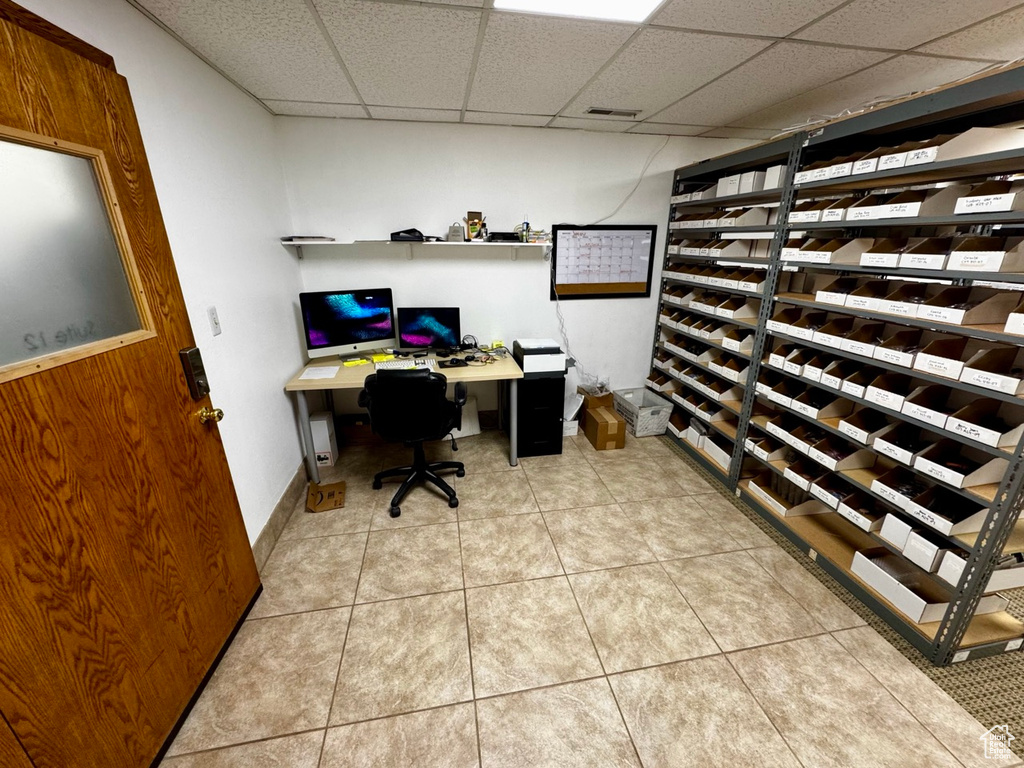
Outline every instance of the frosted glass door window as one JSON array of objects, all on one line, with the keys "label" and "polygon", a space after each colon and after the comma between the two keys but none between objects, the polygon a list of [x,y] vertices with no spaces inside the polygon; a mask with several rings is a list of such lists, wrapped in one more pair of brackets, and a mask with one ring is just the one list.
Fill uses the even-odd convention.
[{"label": "frosted glass door window", "polygon": [[141,324],[91,159],[0,140],[0,366],[47,355],[140,329]]}]

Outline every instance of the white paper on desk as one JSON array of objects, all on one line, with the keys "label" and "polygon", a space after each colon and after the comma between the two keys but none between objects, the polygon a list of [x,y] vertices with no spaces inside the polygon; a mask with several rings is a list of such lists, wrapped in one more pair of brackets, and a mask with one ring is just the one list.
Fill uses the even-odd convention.
[{"label": "white paper on desk", "polygon": [[299,377],[300,380],[320,379],[330,379],[335,377],[340,369],[340,366],[319,366],[317,367],[307,368]]}]

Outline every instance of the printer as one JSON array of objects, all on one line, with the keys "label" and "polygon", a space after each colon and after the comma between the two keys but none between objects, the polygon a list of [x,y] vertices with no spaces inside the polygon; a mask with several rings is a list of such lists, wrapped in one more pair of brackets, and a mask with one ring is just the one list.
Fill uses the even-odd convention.
[{"label": "printer", "polygon": [[516,339],[513,343],[513,357],[527,378],[540,375],[560,375],[566,373],[566,355],[554,339]]}]

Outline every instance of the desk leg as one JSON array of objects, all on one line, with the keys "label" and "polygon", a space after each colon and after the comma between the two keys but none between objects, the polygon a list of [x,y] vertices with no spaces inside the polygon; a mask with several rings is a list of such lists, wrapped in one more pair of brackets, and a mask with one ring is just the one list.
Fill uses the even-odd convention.
[{"label": "desk leg", "polygon": [[509,436],[510,454],[509,458],[511,466],[517,466],[518,462],[518,380],[512,378],[510,389],[510,412]]},{"label": "desk leg", "polygon": [[311,481],[318,484],[320,480],[316,459],[309,418],[309,408],[305,391],[296,391],[295,393],[298,410],[299,423],[305,455],[308,474]]}]

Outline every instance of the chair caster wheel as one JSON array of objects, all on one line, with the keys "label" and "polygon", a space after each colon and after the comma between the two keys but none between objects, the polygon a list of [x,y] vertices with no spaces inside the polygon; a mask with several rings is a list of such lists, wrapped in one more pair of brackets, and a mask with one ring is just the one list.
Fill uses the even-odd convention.
[{"label": "chair caster wheel", "polygon": [[466,473],[464,469],[460,469],[456,471],[456,477],[463,477],[467,474]]},{"label": "chair caster wheel", "polygon": [[457,508],[459,505],[459,500],[456,498],[451,498],[453,499],[449,499],[448,506],[451,508]]},{"label": "chair caster wheel", "polygon": [[382,481],[377,479],[374,479],[372,483],[372,487],[374,490],[378,490],[382,489]]},{"label": "chair caster wheel", "polygon": [[390,508],[389,514],[391,518],[396,518],[400,516],[400,507],[394,506]]}]

